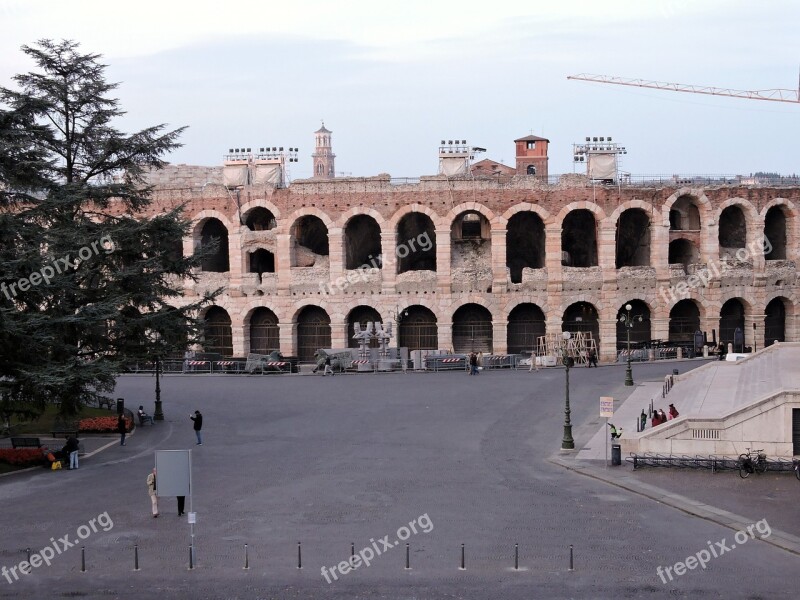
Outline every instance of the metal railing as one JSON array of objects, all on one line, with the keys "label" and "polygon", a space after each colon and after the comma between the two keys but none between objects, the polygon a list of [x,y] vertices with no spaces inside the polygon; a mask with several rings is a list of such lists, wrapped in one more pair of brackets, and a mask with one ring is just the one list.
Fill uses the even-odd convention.
[{"label": "metal railing", "polygon": [[[632,453],[625,461],[632,464],[634,469],[646,467],[659,467],[693,469],[705,469],[714,472],[722,470],[735,470],[739,468],[739,457],[708,455],[710,456],[667,455],[652,453],[637,454]],[[793,470],[793,459],[777,458],[767,459],[767,471],[781,472]]]}]

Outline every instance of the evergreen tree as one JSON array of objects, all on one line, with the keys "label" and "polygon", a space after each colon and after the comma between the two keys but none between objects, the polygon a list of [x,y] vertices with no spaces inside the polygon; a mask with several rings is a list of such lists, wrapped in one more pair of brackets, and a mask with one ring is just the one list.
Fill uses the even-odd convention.
[{"label": "evergreen tree", "polygon": [[37,414],[49,403],[59,403],[63,414],[70,414],[114,389],[115,378],[130,361],[178,351],[197,336],[201,324],[193,316],[216,295],[176,308],[168,303],[180,297],[183,282],[199,264],[198,256],[183,257],[179,247],[190,226],[180,208],[153,216],[145,214],[152,192],[145,180],[146,172],[164,166],[163,156],[180,145],[176,142],[183,128],[167,131],[163,124],[125,135],[113,123],[124,114],[115,98],[108,96],[118,85],[106,82],[99,54],[82,54],[76,42],[43,40],[32,47],[23,46],[22,51],[33,59],[39,71],[14,76],[16,89],[0,88],[0,361],[0,411]]}]

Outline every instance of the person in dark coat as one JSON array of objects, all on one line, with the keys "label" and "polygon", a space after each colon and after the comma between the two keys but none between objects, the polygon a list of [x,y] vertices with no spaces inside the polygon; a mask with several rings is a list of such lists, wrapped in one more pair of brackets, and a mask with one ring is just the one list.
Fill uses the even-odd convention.
[{"label": "person in dark coat", "polygon": [[185,501],[185,496],[177,496],[178,514],[180,516],[184,515]]},{"label": "person in dark coat", "polygon": [[197,445],[202,445],[202,434],[201,434],[203,418],[199,410],[196,410],[194,414],[189,416],[194,422],[193,427],[196,435],[197,441]]},{"label": "person in dark coat", "polygon": [[123,446],[125,445],[125,439],[127,431],[127,424],[123,414],[118,417],[117,430],[121,436],[120,445]]},{"label": "person in dark coat", "polygon": [[644,431],[646,427],[647,416],[644,410],[642,410],[642,412],[640,416],[640,431]]},{"label": "person in dark coat", "polygon": [[63,450],[64,454],[69,457],[69,469],[78,469],[79,467],[78,461],[79,445],[78,439],[74,436],[69,436]]}]

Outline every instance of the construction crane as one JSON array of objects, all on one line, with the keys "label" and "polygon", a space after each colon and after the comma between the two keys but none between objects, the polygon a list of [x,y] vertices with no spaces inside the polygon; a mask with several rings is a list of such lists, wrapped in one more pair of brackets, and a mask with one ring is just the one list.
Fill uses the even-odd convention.
[{"label": "construction crane", "polygon": [[800,83],[797,90],[779,89],[754,90],[750,91],[675,83],[662,82],[639,79],[628,79],[611,76],[587,74],[580,74],[567,77],[567,79],[654,89],[700,94],[779,102],[794,103],[800,103]]}]

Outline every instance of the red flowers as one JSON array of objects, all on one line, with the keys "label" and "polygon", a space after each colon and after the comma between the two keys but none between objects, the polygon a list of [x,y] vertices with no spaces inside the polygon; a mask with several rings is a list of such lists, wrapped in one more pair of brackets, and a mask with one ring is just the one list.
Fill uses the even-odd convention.
[{"label": "red flowers", "polygon": [[[99,432],[104,433],[108,432],[115,433],[119,430],[117,429],[118,417],[95,417],[93,418],[87,418],[79,420],[78,428],[80,432]],[[132,428],[132,419],[126,417],[126,431],[130,432]]]},{"label": "red flowers", "polygon": [[25,467],[41,465],[45,459],[41,449],[35,448],[2,448],[0,451],[0,462],[15,466]]}]

